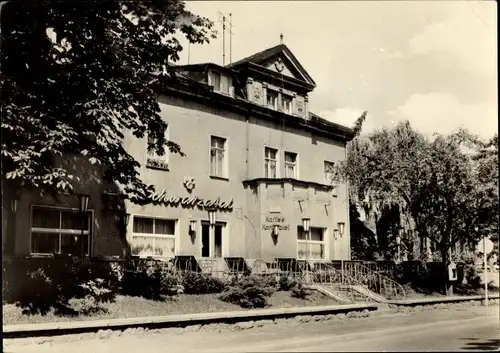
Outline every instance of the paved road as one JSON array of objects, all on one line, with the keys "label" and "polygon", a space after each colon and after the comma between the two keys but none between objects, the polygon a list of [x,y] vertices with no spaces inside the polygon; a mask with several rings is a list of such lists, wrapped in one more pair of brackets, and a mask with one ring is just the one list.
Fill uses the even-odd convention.
[{"label": "paved road", "polygon": [[337,319],[325,321],[302,323],[297,320],[258,327],[236,332],[210,332],[204,331],[173,334],[168,331],[149,332],[114,334],[105,339],[91,338],[77,339],[71,336],[56,338],[51,341],[39,344],[23,340],[6,341],[5,352],[14,353],[28,352],[39,353],[52,353],[109,352],[134,353],[139,351],[156,352],[254,352],[359,351],[460,350],[464,351],[497,350],[500,346],[498,305],[487,310],[483,307],[469,307],[427,311],[415,313],[384,315],[361,319],[343,320]]}]

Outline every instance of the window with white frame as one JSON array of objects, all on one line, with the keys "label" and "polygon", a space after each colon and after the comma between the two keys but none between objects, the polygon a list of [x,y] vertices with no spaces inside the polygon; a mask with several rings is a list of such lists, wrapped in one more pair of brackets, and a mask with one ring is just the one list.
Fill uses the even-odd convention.
[{"label": "window with white frame", "polygon": [[[168,170],[170,152],[167,146],[165,146],[165,153],[161,156],[155,151],[148,148],[147,157],[147,167],[151,167],[156,168]],[[156,142],[152,137],[148,136],[148,146]],[[168,140],[169,129],[167,126],[164,133],[167,140]]]},{"label": "window with white frame", "polygon": [[210,164],[210,175],[218,177],[227,177],[227,172],[226,163],[227,165],[226,152],[227,143],[226,139],[214,136],[211,136],[211,141]]},{"label": "window with white frame", "polygon": [[267,99],[266,97],[267,103],[267,107],[272,109],[277,110],[278,104],[278,92],[268,89],[267,90]]},{"label": "window with white frame", "polygon": [[265,147],[265,164],[264,168],[265,178],[276,178],[278,177],[277,168],[277,162],[278,150],[273,148]]},{"label": "window with white frame", "polygon": [[230,84],[230,78],[227,76],[215,71],[212,71],[211,79],[213,88],[214,86],[214,91],[226,94],[229,94]]},{"label": "window with white frame", "polygon": [[302,226],[298,226],[297,233],[297,258],[300,260],[326,260],[326,248],[325,235],[326,229],[317,227],[310,227],[309,239],[307,239],[307,235]]},{"label": "window with white frame", "polygon": [[34,206],[32,209],[31,228],[31,254],[60,254],[76,256],[90,255],[90,238],[91,234],[90,227],[92,214],[88,212],[82,215],[78,210],[64,209],[57,209]]},{"label": "window with white frame", "polygon": [[284,162],[285,168],[285,177],[288,178],[292,178],[297,179],[298,177],[297,155],[296,153],[289,152],[285,152],[284,156],[285,158]]},{"label": "window with white frame", "polygon": [[292,114],[292,107],[293,97],[283,94],[281,96],[281,107],[282,111],[288,114]]},{"label": "window with white frame", "polygon": [[133,221],[132,248],[132,254],[142,256],[175,257],[176,235],[176,220],[134,216]]},{"label": "window with white frame", "polygon": [[324,163],[324,181],[326,185],[332,185],[336,184],[335,175],[335,163],[326,161]]}]

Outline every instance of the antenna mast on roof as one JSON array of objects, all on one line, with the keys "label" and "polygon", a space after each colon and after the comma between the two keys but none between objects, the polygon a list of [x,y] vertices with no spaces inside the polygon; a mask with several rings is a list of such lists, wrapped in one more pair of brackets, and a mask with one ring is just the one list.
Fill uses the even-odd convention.
[{"label": "antenna mast on roof", "polygon": [[230,39],[229,46],[229,64],[233,63],[232,62],[232,13],[229,13],[229,41]]},{"label": "antenna mast on roof", "polygon": [[[219,21],[222,25],[223,31],[222,35],[223,43],[223,66],[225,66],[225,36],[226,28],[230,29],[229,30],[229,58],[230,64],[232,61],[232,33],[233,35],[232,28],[233,27],[232,20],[232,13],[229,13],[229,19],[227,19],[227,15],[222,13],[223,12],[218,11],[219,19]],[[227,21],[227,26],[226,24]]]}]

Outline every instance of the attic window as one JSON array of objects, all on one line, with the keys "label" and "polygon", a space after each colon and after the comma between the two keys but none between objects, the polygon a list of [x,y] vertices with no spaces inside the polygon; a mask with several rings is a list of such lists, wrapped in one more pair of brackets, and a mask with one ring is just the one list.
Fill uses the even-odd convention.
[{"label": "attic window", "polygon": [[213,88],[214,86],[214,91],[226,94],[229,94],[229,77],[220,73],[221,72],[212,71],[211,79]]},{"label": "attic window", "polygon": [[278,93],[274,91],[268,89],[267,92],[267,106],[272,109],[277,110],[278,97]]},{"label": "attic window", "polygon": [[293,98],[290,96],[282,94],[281,105],[281,107],[282,111],[288,114],[292,114],[292,106]]}]

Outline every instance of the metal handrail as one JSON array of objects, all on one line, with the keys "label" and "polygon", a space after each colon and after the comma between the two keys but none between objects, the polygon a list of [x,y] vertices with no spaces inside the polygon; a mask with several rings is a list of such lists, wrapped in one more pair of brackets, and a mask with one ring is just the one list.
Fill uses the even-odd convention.
[{"label": "metal handrail", "polygon": [[[353,288],[355,285],[366,287],[366,286],[359,282],[354,278],[347,274],[342,272],[335,268],[330,264],[322,262],[320,263],[314,263],[312,274],[313,278],[312,284],[316,283],[324,286],[341,284],[347,286],[347,291],[348,299],[354,302],[356,298]],[[366,296],[364,300],[369,300]]]},{"label": "metal handrail", "polygon": [[[372,286],[370,286],[370,282],[371,278],[376,278],[379,280],[375,283],[377,284],[378,281],[379,288],[378,293],[386,297],[390,297],[392,296],[388,294],[393,294],[392,297],[402,297],[406,297],[406,292],[403,286],[390,278],[370,269],[370,268],[358,263],[353,263],[354,267],[361,270],[361,274],[364,275],[363,278],[354,278],[359,282],[365,284],[368,288],[372,290]],[[387,292],[387,285],[388,283],[392,290]],[[382,286],[385,289],[382,291]],[[381,285],[383,282],[384,286]],[[367,282],[366,284],[362,282]]]}]

